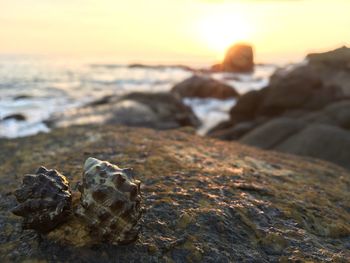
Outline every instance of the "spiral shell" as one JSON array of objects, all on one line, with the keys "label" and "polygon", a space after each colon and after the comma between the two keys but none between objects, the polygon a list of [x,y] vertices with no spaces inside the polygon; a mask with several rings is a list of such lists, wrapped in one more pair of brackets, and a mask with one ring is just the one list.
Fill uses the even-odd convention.
[{"label": "spiral shell", "polygon": [[75,212],[78,217],[82,219],[88,227],[91,235],[94,235],[95,242],[105,242],[115,244],[119,244],[132,242],[137,238],[139,230],[138,222],[141,216],[141,212],[140,205],[141,201],[140,188],[140,181],[134,179],[132,173],[131,169],[121,169],[117,166],[105,161],[101,161],[91,157],[86,160],[84,167],[83,182],[78,189],[81,193],[80,203]]},{"label": "spiral shell", "polygon": [[44,167],[40,167],[34,175],[29,174],[24,176],[22,187],[14,192],[15,196],[19,204],[11,211],[16,215],[20,216],[24,218],[22,225],[23,229],[33,229],[44,233],[50,231],[60,224],[66,221],[71,213],[71,203],[72,199],[68,181],[65,176],[64,176],[55,170],[49,170]]}]

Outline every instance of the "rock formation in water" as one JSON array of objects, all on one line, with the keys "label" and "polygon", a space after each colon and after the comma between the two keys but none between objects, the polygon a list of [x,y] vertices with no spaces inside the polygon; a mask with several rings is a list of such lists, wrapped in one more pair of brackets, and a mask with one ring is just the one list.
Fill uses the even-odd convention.
[{"label": "rock formation in water", "polygon": [[177,84],[172,88],[171,93],[182,98],[190,97],[203,98],[207,98],[226,99],[239,97],[239,93],[235,89],[229,85],[204,75],[203,76],[199,75],[195,75]]},{"label": "rock formation in water", "polygon": [[240,73],[251,72],[254,70],[254,57],[253,50],[252,46],[251,46],[247,44],[236,44],[232,46],[231,46],[227,51],[224,59],[222,63],[214,65],[212,68],[212,71],[236,72]]},{"label": "rock formation in water", "polygon": [[135,126],[146,127],[157,129],[172,129],[184,126],[189,126],[198,127],[200,122],[193,112],[191,108],[187,106],[176,96],[172,94],[163,92],[155,93],[134,92],[121,97],[117,96],[108,96],[77,109],[73,109],[53,116],[45,122],[50,128],[65,127],[73,125],[100,124],[109,124]]}]

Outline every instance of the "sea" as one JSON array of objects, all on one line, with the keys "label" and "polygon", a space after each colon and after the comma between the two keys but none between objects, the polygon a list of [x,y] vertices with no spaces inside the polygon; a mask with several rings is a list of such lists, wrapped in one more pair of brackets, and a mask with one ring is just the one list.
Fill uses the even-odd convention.
[{"label": "sea", "polygon": [[[193,75],[194,71],[182,66],[170,65],[154,66],[156,65],[124,64],[101,61],[97,59],[77,59],[59,57],[14,55],[0,55],[0,138],[13,138],[33,135],[42,132],[51,132],[44,122],[54,114],[82,106],[108,95],[121,96],[134,91],[149,92],[170,91],[174,85]],[[191,107],[202,123],[198,133],[203,135],[211,128],[223,121],[229,119],[229,111],[236,103],[235,99],[220,100],[214,99],[186,98],[183,103]],[[212,77],[228,84],[235,88],[241,95],[248,91],[260,89],[268,85],[269,78],[276,69],[278,65],[268,64],[256,65],[254,73],[249,74],[227,73],[207,73]],[[14,114],[21,114],[26,120],[17,120],[13,118],[5,118]]]}]

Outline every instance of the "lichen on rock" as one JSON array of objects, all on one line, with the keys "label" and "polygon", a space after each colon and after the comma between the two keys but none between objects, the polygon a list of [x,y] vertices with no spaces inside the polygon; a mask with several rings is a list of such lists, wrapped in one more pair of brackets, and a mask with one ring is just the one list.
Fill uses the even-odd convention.
[{"label": "lichen on rock", "polygon": [[[350,172],[336,165],[313,159],[294,156],[276,152],[267,152],[248,146],[195,136],[190,130],[160,132],[148,129],[104,125],[100,126],[77,126],[73,128],[55,130],[50,133],[12,140],[0,140],[0,221],[0,262],[44,261],[48,262],[232,262],[350,262],[350,212],[349,208],[350,192]],[[32,230],[22,231],[19,226],[20,220],[7,211],[16,203],[12,195],[7,194],[18,186],[24,173],[33,169],[40,163],[57,168],[69,177],[73,190],[82,177],[81,164],[90,156],[122,164],[133,168],[138,179],[142,181],[142,209],[147,210],[140,221],[142,228],[136,241],[127,245],[102,244],[96,234],[83,219],[73,214],[67,222],[58,226],[40,239],[36,239]],[[80,205],[81,191],[74,190],[72,197],[73,210]]]}]

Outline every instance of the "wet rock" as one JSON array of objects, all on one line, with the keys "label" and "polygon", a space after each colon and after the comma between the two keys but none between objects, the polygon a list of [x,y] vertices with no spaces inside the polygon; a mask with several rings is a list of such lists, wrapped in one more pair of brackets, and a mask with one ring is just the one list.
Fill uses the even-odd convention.
[{"label": "wet rock", "polygon": [[172,93],[182,98],[188,97],[207,98],[225,99],[237,97],[239,96],[238,92],[231,86],[211,78],[204,75],[195,75],[177,84],[172,88],[171,93]]},{"label": "wet rock", "polygon": [[21,100],[28,99],[32,98],[32,96],[24,94],[23,95],[19,95],[14,97],[13,100],[17,101],[15,100]]},{"label": "wet rock", "polygon": [[16,198],[19,203],[12,211],[15,215],[23,217],[23,223],[22,225],[24,229],[33,229],[44,233],[53,229],[58,225],[68,220],[71,210],[71,193],[69,188],[69,184],[66,178],[55,170],[49,170],[44,167],[40,167],[35,175],[26,175],[23,179],[23,183],[20,189],[16,190],[15,193]]},{"label": "wet rock", "polygon": [[25,121],[27,119],[26,116],[20,113],[15,113],[17,114],[13,114],[5,116],[2,120],[4,121],[7,120]]},{"label": "wet rock", "polygon": [[106,97],[93,103],[88,104],[84,107],[68,111],[58,115],[53,116],[45,122],[50,128],[67,127],[72,125],[95,124],[112,124],[147,127],[157,129],[171,129],[186,126],[191,126],[198,127],[200,122],[191,109],[187,106],[178,98],[169,93],[150,93],[134,92],[121,97]]},{"label": "wet rock", "polygon": [[113,244],[129,243],[133,241],[137,238],[139,230],[138,222],[141,216],[141,208],[140,181],[134,180],[131,169],[122,169],[105,161],[101,161],[94,158],[88,158],[85,163],[84,167],[83,182],[79,189],[81,193],[80,203],[75,212],[80,219],[84,220],[94,237],[94,243],[98,243],[105,242]]},{"label": "wet rock", "polygon": [[[193,112],[192,109],[183,103],[182,100],[170,93],[165,92],[153,93],[149,93],[135,92],[126,95],[121,98],[121,101],[128,100],[135,101],[142,104],[146,106],[156,115],[156,119],[153,124],[149,125],[149,126],[161,129],[176,128],[184,126],[188,126],[197,127],[200,125],[200,122]],[[148,127],[147,125],[144,126]]]}]

